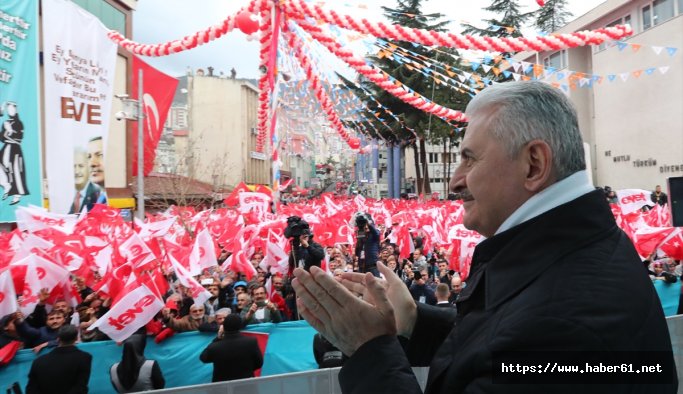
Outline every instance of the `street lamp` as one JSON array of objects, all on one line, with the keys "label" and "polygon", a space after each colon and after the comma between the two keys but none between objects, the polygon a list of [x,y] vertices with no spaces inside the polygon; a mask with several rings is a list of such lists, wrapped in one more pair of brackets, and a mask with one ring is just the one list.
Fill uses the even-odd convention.
[{"label": "street lamp", "polygon": [[145,119],[143,101],[143,70],[140,68],[138,76],[138,100],[131,99],[125,94],[115,96],[122,101],[122,111],[117,112],[115,116],[118,121],[123,119],[137,121],[138,127],[137,178],[137,219],[144,220],[145,211],[144,194],[144,130],[143,119]]}]

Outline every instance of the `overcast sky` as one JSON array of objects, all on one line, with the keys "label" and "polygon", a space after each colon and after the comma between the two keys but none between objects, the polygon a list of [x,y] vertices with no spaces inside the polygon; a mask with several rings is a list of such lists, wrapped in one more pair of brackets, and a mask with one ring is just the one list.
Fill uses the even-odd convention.
[{"label": "overcast sky", "polygon": [[[134,40],[141,43],[151,44],[162,43],[188,35],[220,22],[228,15],[234,14],[239,8],[248,4],[248,0],[138,0],[138,10],[134,14]],[[258,41],[248,41],[246,36],[236,28],[230,33],[210,43],[185,52],[158,58],[143,58],[150,64],[174,76],[183,75],[188,67],[205,69],[209,66],[214,67],[216,73],[221,71],[227,74],[234,66],[238,77],[251,78],[258,78]],[[486,27],[480,20],[492,16],[481,10],[490,4],[490,0],[457,1],[453,0],[424,0],[423,5],[423,13],[440,12],[453,22],[453,29],[460,29],[458,22],[465,21],[481,27]],[[383,20],[380,6],[396,7],[396,0],[348,0],[343,2],[335,1],[329,7],[339,13],[366,17],[374,22]],[[573,19],[582,15],[599,4],[601,1],[569,0],[569,10],[574,14]],[[538,7],[535,0],[521,0],[524,12],[535,11]],[[358,8],[359,5],[367,6],[367,9]]]}]

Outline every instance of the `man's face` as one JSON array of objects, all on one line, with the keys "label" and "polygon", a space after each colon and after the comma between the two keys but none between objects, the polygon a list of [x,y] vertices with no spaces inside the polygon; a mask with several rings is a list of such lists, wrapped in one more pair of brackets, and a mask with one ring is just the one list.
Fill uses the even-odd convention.
[{"label": "man's face", "polygon": [[415,250],[413,253],[414,262],[415,261],[417,261],[421,256],[421,252],[419,250]]},{"label": "man's face", "polygon": [[525,201],[531,196],[524,188],[528,166],[522,159],[523,155],[518,154],[513,158],[509,157],[502,142],[493,137],[489,130],[493,111],[489,109],[482,109],[472,116],[465,136],[461,144],[461,162],[454,173],[450,183],[450,189],[457,193],[462,193],[465,212],[463,223],[469,229],[474,230],[487,237],[493,236],[503,222]]},{"label": "man's face", "polygon": [[87,183],[89,174],[87,153],[86,155],[84,152],[77,152],[74,156],[74,174],[75,188],[78,190],[82,190]]},{"label": "man's face", "polygon": [[204,307],[191,307],[190,312],[191,318],[194,320],[199,320],[203,318],[205,313]]},{"label": "man's face", "polygon": [[103,186],[105,177],[104,167],[103,144],[103,139],[97,139],[88,143],[88,162],[90,170],[90,180],[98,185]]},{"label": "man's face", "polygon": [[655,189],[656,192],[659,193],[661,192],[661,186],[657,185]]},{"label": "man's face", "polygon": [[272,282],[273,288],[277,291],[281,291],[283,286],[283,279],[280,277],[273,277]]},{"label": "man's face", "polygon": [[65,315],[67,315],[70,309],[69,305],[64,301],[58,301],[53,305],[53,309],[61,312]]},{"label": "man's face", "polygon": [[252,265],[256,268],[258,267],[263,258],[263,256],[257,253],[252,256],[250,262],[251,260]]},{"label": "man's face", "polygon": [[255,289],[253,293],[253,296],[254,302],[259,302],[266,301],[267,297],[265,289],[262,287],[258,287],[260,288]]},{"label": "man's face", "polygon": [[451,292],[458,294],[462,289],[462,280],[458,277],[454,277],[451,281]]},{"label": "man's face", "polygon": [[239,295],[246,292],[246,290],[243,286],[239,286],[234,288],[234,292]]},{"label": "man's face", "polygon": [[209,285],[207,290],[215,297],[219,295],[219,287],[216,285]]},{"label": "man's face", "polygon": [[391,269],[392,271],[396,269],[396,260],[394,259],[389,259],[387,262],[387,267]]},{"label": "man's face", "polygon": [[53,330],[55,330],[59,328],[65,323],[65,319],[63,315],[61,314],[52,314],[47,317],[47,326]]},{"label": "man's face", "polygon": [[222,325],[224,320],[225,320],[226,315],[222,314],[216,314],[215,317],[215,322],[220,326]]},{"label": "man's face", "polygon": [[389,255],[388,249],[384,248],[386,249],[382,249],[382,251],[380,253],[380,257],[382,260],[386,260],[386,259]]},{"label": "man's face", "polygon": [[442,275],[446,273],[448,269],[448,264],[444,262],[441,262],[438,264],[439,270],[442,274]]},{"label": "man's face", "polygon": [[238,308],[242,309],[246,307],[249,301],[248,297],[246,293],[242,293],[237,296],[237,302]]},{"label": "man's face", "polygon": [[9,116],[15,116],[17,113],[16,106],[12,104],[8,104],[10,105],[7,105],[7,112]]}]

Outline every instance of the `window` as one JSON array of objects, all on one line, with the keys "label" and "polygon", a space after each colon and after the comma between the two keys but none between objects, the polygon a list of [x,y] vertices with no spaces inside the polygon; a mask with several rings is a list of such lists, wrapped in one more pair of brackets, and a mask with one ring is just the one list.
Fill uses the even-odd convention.
[{"label": "window", "polygon": [[[627,15],[622,18],[617,19],[606,25],[605,27],[612,27],[618,25],[630,25],[631,23],[631,18],[630,14],[628,15]],[[595,52],[598,52],[603,50],[614,46],[615,45],[614,41],[607,41],[609,42],[604,42],[599,45],[595,50]]]},{"label": "window", "polygon": [[683,14],[683,0],[678,0],[678,14]]},{"label": "window", "polygon": [[653,3],[653,16],[652,18],[655,25],[661,24],[674,16],[674,0],[655,0]]},{"label": "window", "polygon": [[643,30],[645,30],[649,29],[652,25],[652,19],[650,10],[650,6],[649,5],[645,7],[644,7],[642,13],[643,11]]},{"label": "window", "polygon": [[562,50],[554,53],[544,59],[544,67],[552,67],[558,70],[562,69],[567,67],[568,60],[567,55],[567,50]]},{"label": "window", "polygon": [[[642,8],[643,23],[643,30],[646,30],[654,26],[661,24],[674,16],[674,0],[656,0],[652,2],[653,3]],[[678,0],[679,6],[679,14],[680,12],[680,5],[683,1]]]}]

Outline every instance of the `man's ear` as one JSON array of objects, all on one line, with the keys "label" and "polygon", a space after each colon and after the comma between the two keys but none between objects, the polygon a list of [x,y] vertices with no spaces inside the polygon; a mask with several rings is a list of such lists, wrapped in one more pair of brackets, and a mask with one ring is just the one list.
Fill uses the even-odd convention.
[{"label": "man's ear", "polygon": [[545,141],[539,140],[534,140],[526,144],[523,151],[526,168],[526,172],[525,187],[528,191],[536,193],[544,189],[554,181],[555,175],[553,169],[553,153],[550,147]]}]

